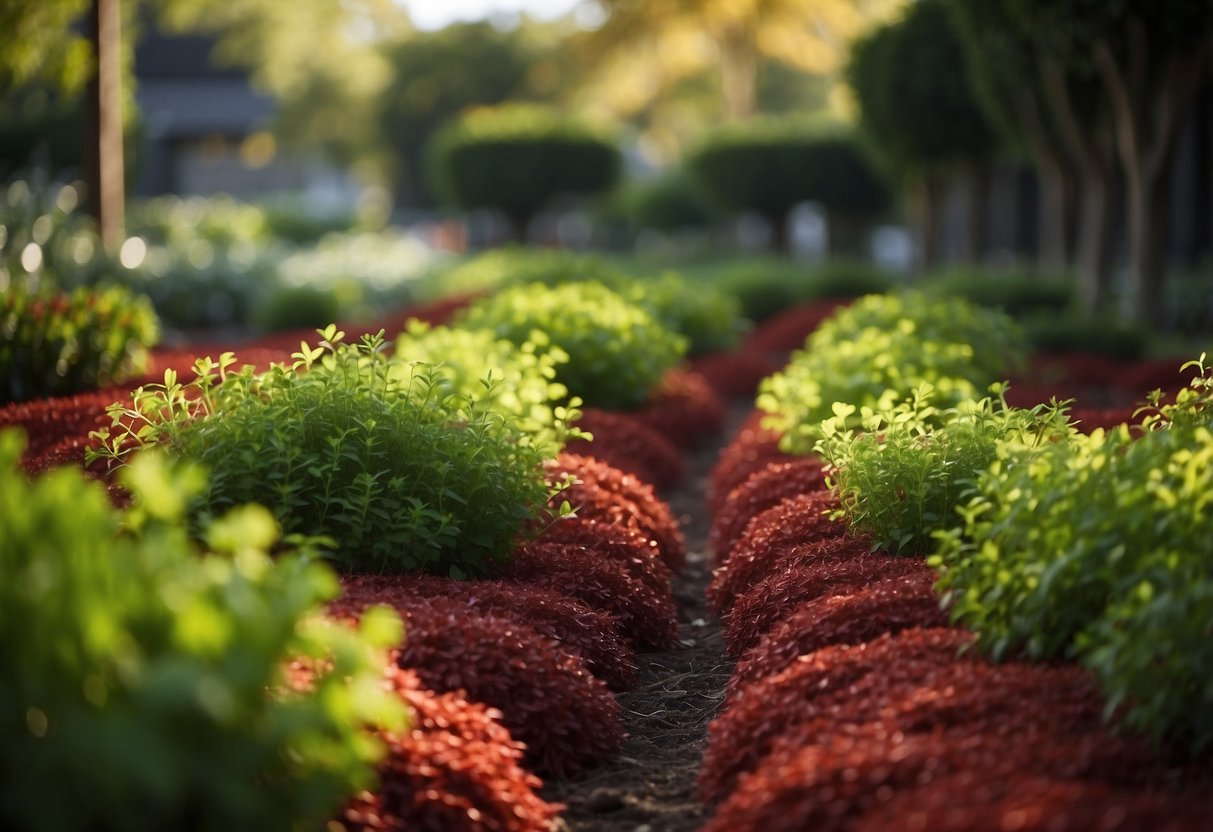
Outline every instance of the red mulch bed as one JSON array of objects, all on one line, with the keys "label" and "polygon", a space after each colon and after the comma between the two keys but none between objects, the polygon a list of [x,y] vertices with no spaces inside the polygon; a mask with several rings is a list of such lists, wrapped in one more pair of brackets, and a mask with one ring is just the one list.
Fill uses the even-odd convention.
[{"label": "red mulch bed", "polygon": [[774,462],[752,475],[728,494],[713,517],[708,546],[720,558],[730,550],[753,517],[776,505],[784,499],[824,489],[826,485],[825,465],[820,459],[813,457],[800,457],[784,462]]},{"label": "red mulch bed", "polygon": [[787,352],[802,348],[808,336],[824,321],[841,308],[853,303],[853,299],[825,299],[798,304],[757,325],[744,340],[743,346],[747,349],[777,352]]},{"label": "red mulch bed", "polygon": [[940,628],[948,626],[948,616],[942,609],[934,588],[935,574],[916,570],[909,575],[887,578],[849,593],[821,597],[802,603],[767,632],[738,663],[729,681],[730,697],[738,689],[781,672],[803,656],[829,646],[862,644],[888,634],[894,634],[912,628]]},{"label": "red mulch bed", "polygon": [[593,435],[593,441],[578,439],[567,443],[565,449],[567,453],[593,457],[626,472],[658,488],[672,487],[683,479],[686,471],[685,463],[678,448],[660,433],[632,416],[586,407],[576,425]]},{"label": "red mulch bed", "polygon": [[623,639],[614,618],[609,614],[592,609],[581,601],[540,588],[493,580],[459,580],[433,575],[350,576],[341,577],[342,584],[351,599],[369,597],[394,606],[407,606],[410,600],[422,598],[451,598],[466,604],[471,610],[518,622],[559,643],[567,651],[582,658],[591,673],[605,682],[614,690],[626,690],[635,683],[637,667],[635,653]]},{"label": "red mulch bed", "polygon": [[867,540],[849,537],[845,523],[829,519],[829,513],[837,507],[837,498],[831,491],[818,491],[784,500],[753,518],[742,535],[728,553],[722,565],[715,570],[706,594],[710,610],[719,616],[727,612],[736,597],[773,572],[781,568],[854,557],[871,547]]},{"label": "red mulch bed", "polygon": [[627,565],[604,557],[587,548],[569,544],[536,543],[520,546],[508,561],[498,567],[499,576],[509,580],[536,586],[581,600],[592,608],[609,613],[617,620],[621,635],[631,644],[639,648],[664,649],[677,643],[677,616],[672,590],[669,586],[659,593],[631,574]]},{"label": "red mulch bed", "polygon": [[673,573],[661,558],[660,550],[655,541],[635,530],[580,517],[568,517],[553,521],[530,542],[568,546],[586,550],[589,555],[625,565],[629,573],[655,592],[665,593],[671,585]]},{"label": "red mulch bed", "polygon": [[644,406],[627,414],[660,433],[674,445],[685,448],[693,447],[718,434],[724,427],[726,416],[725,406],[720,396],[703,376],[691,371],[673,369],[666,373]]},{"label": "red mulch bed", "polygon": [[729,398],[747,399],[752,401],[756,395],[760,382],[765,378],[781,370],[786,362],[765,351],[747,348],[731,352],[718,352],[692,359],[691,366],[693,370],[703,376],[719,395]]},{"label": "red mulch bed", "polygon": [[752,647],[774,626],[785,619],[798,607],[807,601],[862,589],[882,580],[920,576],[934,578],[934,572],[923,560],[866,552],[852,558],[783,568],[760,581],[736,597],[724,621],[726,652],[736,658]]},{"label": "red mulch bed", "polygon": [[537,796],[542,781],[522,767],[523,748],[499,722],[499,712],[482,704],[470,703],[457,693],[439,694],[426,690],[415,672],[391,669],[387,682],[410,708],[410,724],[403,734],[381,733],[388,753],[378,766],[379,783],[374,792],[362,792],[349,801],[338,816],[342,828],[355,832],[374,830],[440,832],[548,832],[561,807]]},{"label": "red mulch bed", "polygon": [[620,708],[604,682],[591,675],[581,658],[516,620],[474,610],[468,602],[453,598],[419,598],[388,591],[374,582],[348,582],[343,595],[330,604],[330,613],[341,620],[355,618],[370,604],[387,603],[399,612],[404,620],[406,637],[394,656],[396,665],[416,672],[423,685],[438,692],[463,691],[469,699],[501,710],[501,721],[526,747],[525,763],[541,775],[571,776],[591,767],[618,749],[623,739]]},{"label": "red mulch bed", "polygon": [[755,408],[747,417],[731,440],[721,452],[709,475],[708,490],[708,511],[713,516],[718,514],[729,494],[751,476],[773,462],[792,461],[795,457],[781,451],[778,446],[781,434],[776,431],[762,427],[761,423],[768,414]]}]

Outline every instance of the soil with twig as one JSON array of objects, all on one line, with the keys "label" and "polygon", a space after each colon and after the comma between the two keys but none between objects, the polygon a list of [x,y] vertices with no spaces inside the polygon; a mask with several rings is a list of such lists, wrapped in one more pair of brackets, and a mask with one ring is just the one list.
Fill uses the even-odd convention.
[{"label": "soil with twig", "polygon": [[618,697],[624,710],[627,739],[620,753],[578,780],[548,783],[543,797],[567,805],[555,828],[559,832],[683,832],[697,829],[707,820],[710,809],[699,799],[697,779],[709,724],[719,709],[734,662],[724,655],[721,625],[707,610],[705,592],[713,567],[707,543],[710,523],[706,502],[708,475],[724,444],[751,405],[736,408],[717,442],[687,453],[688,471],[681,485],[662,494],[682,525],[688,547],[688,564],[674,579],[674,593],[679,606],[680,645],[671,651],[640,653],[637,685]]}]

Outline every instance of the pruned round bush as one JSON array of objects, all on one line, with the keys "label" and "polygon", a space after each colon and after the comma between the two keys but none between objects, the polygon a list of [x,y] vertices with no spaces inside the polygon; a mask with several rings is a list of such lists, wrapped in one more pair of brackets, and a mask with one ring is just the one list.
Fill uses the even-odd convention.
[{"label": "pruned round bush", "polygon": [[776,674],[790,666],[800,657],[829,646],[860,644],[910,628],[938,628],[947,626],[947,618],[934,591],[935,573],[927,571],[914,571],[907,575],[887,578],[847,593],[824,596],[801,603],[786,617],[770,629],[739,661],[729,681],[730,691]]},{"label": "pruned round bush", "polygon": [[612,617],[572,598],[539,588],[492,580],[474,580],[460,581],[442,576],[423,575],[357,576],[342,576],[344,604],[348,609],[356,603],[381,603],[405,610],[413,599],[446,598],[466,603],[470,610],[516,621],[533,629],[540,635],[558,642],[563,649],[583,659],[588,670],[615,690],[627,690],[635,681],[637,668],[634,651],[624,642]]},{"label": "pruned round bush", "polygon": [[499,712],[480,703],[471,703],[458,693],[435,693],[425,688],[415,672],[393,668],[388,673],[388,685],[410,708],[413,718],[407,731],[380,734],[389,751],[378,767],[379,785],[372,791],[364,791],[346,803],[338,817],[342,827],[352,832],[424,830],[428,832],[548,832],[560,807],[545,801],[537,794],[543,783],[522,766],[523,748],[499,722]]},{"label": "pruned round bush", "polygon": [[406,636],[394,654],[397,666],[414,671],[425,686],[439,693],[462,691],[470,701],[484,703],[501,712],[501,721],[513,737],[526,745],[525,762],[541,775],[568,776],[593,766],[619,748],[623,735],[620,720],[620,708],[604,682],[591,675],[580,657],[514,619],[474,610],[466,599],[407,596],[389,589],[381,594],[375,584],[347,584],[345,594],[329,606],[335,616],[355,619],[369,603],[389,602],[404,618]]},{"label": "pruned round bush", "polygon": [[754,349],[744,348],[725,352],[710,353],[693,360],[690,365],[692,370],[702,376],[720,396],[753,401],[761,380],[782,368],[782,362],[767,353]]},{"label": "pruned round bush", "polygon": [[783,433],[782,447],[792,453],[808,453],[819,436],[821,423],[834,414],[836,404],[885,412],[926,383],[934,387],[940,408],[977,398],[1011,366],[1023,360],[1023,341],[1011,319],[1002,313],[975,307],[960,299],[933,300],[911,292],[903,295],[870,296],[840,311],[816,329],[782,372],[764,381],[757,401],[760,408],[771,414],[770,426]]},{"label": "pruned round bush", "polygon": [[671,585],[671,570],[662,559],[660,550],[655,541],[636,530],[605,522],[573,516],[551,523],[535,538],[534,543],[553,544],[578,548],[589,556],[602,558],[623,564],[631,576],[643,582],[650,589],[660,594],[667,592]]},{"label": "pruned round bush", "polygon": [[[719,289],[737,298],[743,315],[760,326],[792,307],[820,305],[814,302],[834,301],[838,302],[867,295],[884,293],[893,288],[894,279],[888,272],[864,260],[836,258],[817,264],[806,264],[786,259],[748,257],[735,262],[727,262],[716,269],[713,283]],[[802,332],[800,340],[786,349],[791,349],[801,345],[806,332]]]},{"label": "pruned round bush", "polygon": [[708,483],[708,501],[710,514],[716,515],[733,489],[746,481],[749,477],[773,463],[788,461],[792,458],[778,447],[782,434],[763,425],[767,416],[762,410],[755,410],[746,418],[733,437],[723,449],[709,474]]},{"label": "pruned round bush", "polygon": [[571,395],[581,398],[587,405],[624,410],[644,405],[666,372],[681,360],[687,349],[686,339],[666,328],[645,309],[630,302],[598,282],[590,281],[549,287],[537,283],[512,286],[473,304],[462,317],[463,326],[485,329],[518,345],[542,336],[569,356],[568,362],[557,368],[557,380],[564,384]]},{"label": "pruned round bush", "polygon": [[[830,516],[837,507],[837,498],[830,491],[817,491],[788,498],[755,516],[716,570],[707,589],[708,604],[716,614],[722,615],[730,608],[735,598],[779,566],[790,565],[792,556],[797,556],[800,563],[809,563],[820,557],[839,558],[870,549],[870,541],[849,536],[845,525]],[[818,544],[806,553],[798,553],[798,548]]]},{"label": "pruned round bush", "polygon": [[120,382],[142,370],[147,363],[147,351],[159,338],[159,323],[148,299],[121,287],[78,288],[67,292],[28,288],[23,280],[15,279],[4,289],[0,307],[0,404],[76,393]]},{"label": "pruned round bush", "polygon": [[116,433],[106,438],[101,453],[122,460],[132,440],[141,445],[164,443],[177,455],[208,465],[211,480],[194,507],[200,517],[255,499],[265,502],[288,534],[322,535],[336,541],[332,559],[350,572],[430,571],[458,576],[487,572],[490,563],[507,557],[526,521],[544,511],[549,492],[542,469],[544,452],[534,444],[523,442],[508,419],[485,403],[447,393],[436,374],[416,364],[405,378],[382,356],[382,341],[370,336],[357,346],[344,345],[335,327],[327,329],[319,347],[304,349],[290,368],[278,365],[258,376],[249,367],[229,373],[234,356],[200,360],[195,381],[183,386],[168,372],[165,384],[136,390],[130,407],[114,406]]},{"label": "pruned round bush", "polygon": [[725,404],[703,377],[696,373],[676,368],[665,374],[645,405],[631,414],[681,447],[691,447],[718,433],[723,429],[726,419]]},{"label": "pruned round bush", "polygon": [[442,393],[473,400],[504,415],[519,434],[519,441],[534,444],[546,456],[557,455],[569,439],[579,437],[581,433],[569,427],[580,415],[576,401],[569,402],[567,387],[555,381],[559,366],[569,359],[559,347],[542,347],[528,339],[519,344],[495,337],[490,331],[441,326],[433,327],[414,319],[396,340],[392,373],[403,378],[411,376],[417,363],[425,365],[439,383]]},{"label": "pruned round bush", "polygon": [[[203,478],[197,469],[170,468],[159,455],[143,454],[123,475],[135,503],[126,511],[113,509],[101,485],[86,482],[78,470],[62,468],[31,481],[15,468],[22,449],[17,431],[0,432],[0,501],[6,521],[0,539],[0,651],[5,656],[0,680],[0,826],[9,830],[298,828],[321,826],[350,794],[370,786],[383,747],[362,733],[368,727],[400,728],[405,710],[379,687],[388,646],[400,638],[399,621],[383,610],[368,616],[359,632],[323,620],[321,605],[338,589],[334,576],[307,551],[268,557],[279,535],[269,513],[257,506],[241,507],[205,525],[208,554],[191,542],[182,523],[182,509]],[[308,690],[289,691],[285,669],[292,660],[308,662],[315,670]]]},{"label": "pruned round bush", "polygon": [[803,603],[825,597],[857,591],[884,579],[934,574],[922,560],[896,558],[880,553],[869,552],[842,559],[796,566],[786,566],[769,574],[736,597],[725,618],[725,639],[727,652],[737,658],[757,643],[761,637]]},{"label": "pruned round bush", "polygon": [[607,191],[618,178],[621,160],[613,135],[600,127],[563,116],[553,110],[535,105],[507,105],[476,109],[436,133],[426,150],[434,190],[445,203],[460,210],[497,209],[511,222],[515,240],[523,240],[530,221],[554,196],[590,194]]},{"label": "pruned round bush", "polygon": [[[716,129],[691,153],[686,163],[693,180],[715,206],[731,213],[753,212],[765,216],[776,229],[776,239],[781,245],[786,239],[784,228],[788,212],[797,204],[814,200],[825,208],[836,233],[842,225],[870,220],[888,207],[892,197],[887,183],[868,161],[857,140],[837,125],[807,123],[802,119],[781,118],[749,121]],[[835,242],[842,243],[841,232]]]}]

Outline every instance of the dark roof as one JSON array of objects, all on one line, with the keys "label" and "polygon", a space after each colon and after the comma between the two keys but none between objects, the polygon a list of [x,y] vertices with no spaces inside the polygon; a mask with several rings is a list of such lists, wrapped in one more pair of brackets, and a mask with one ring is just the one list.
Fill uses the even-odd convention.
[{"label": "dark roof", "polygon": [[212,54],[215,44],[214,38],[201,35],[166,35],[150,30],[140,38],[135,50],[135,74],[138,79],[227,78],[245,78],[248,74],[244,69],[212,65]]}]

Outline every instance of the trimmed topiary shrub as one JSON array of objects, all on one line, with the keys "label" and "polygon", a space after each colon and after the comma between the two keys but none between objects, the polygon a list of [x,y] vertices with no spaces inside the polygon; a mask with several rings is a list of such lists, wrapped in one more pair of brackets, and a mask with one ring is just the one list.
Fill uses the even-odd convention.
[{"label": "trimmed topiary shrub", "polygon": [[[158,454],[142,454],[122,475],[135,500],[130,510],[112,509],[104,489],[70,468],[54,471],[32,481],[16,470],[22,443],[15,431],[0,432],[0,502],[6,520],[0,538],[0,565],[6,578],[0,586],[0,650],[6,658],[0,673],[0,826],[10,830],[296,828],[321,826],[348,796],[373,784],[373,767],[384,748],[362,732],[367,727],[401,728],[404,709],[380,687],[387,646],[400,638],[399,620],[379,610],[356,632],[319,618],[320,605],[337,591],[336,580],[308,549],[269,560],[279,533],[268,511],[245,505],[205,524],[206,555],[187,538],[181,512],[203,480],[198,469],[169,467]],[[284,669],[294,659],[313,668],[309,690],[289,692]]]},{"label": "trimmed topiary shrub", "polygon": [[669,487],[679,482],[685,475],[685,463],[678,448],[660,433],[631,415],[586,407],[576,422],[577,427],[593,437],[592,441],[584,438],[573,440],[566,444],[566,452],[584,456],[591,456],[609,465],[634,476],[640,480],[657,488]]},{"label": "trimmed topiary shrub", "polygon": [[531,220],[554,196],[594,194],[609,190],[619,175],[621,159],[612,133],[537,105],[507,105],[477,109],[435,134],[427,150],[433,189],[447,205],[460,210],[497,209],[509,220],[515,241],[523,241]]},{"label": "trimmed topiary shrub", "polygon": [[627,300],[595,280],[551,287],[535,284],[513,286],[473,304],[460,319],[465,327],[486,329],[516,344],[523,344],[540,333],[569,356],[568,362],[557,369],[557,380],[564,384],[571,395],[581,398],[588,405],[610,409],[637,408],[648,400],[663,375],[686,355],[686,339],[666,328],[645,309]]},{"label": "trimmed topiary shrub", "polygon": [[826,489],[826,477],[823,462],[813,457],[801,457],[785,462],[773,462],[751,476],[743,483],[730,491],[718,512],[713,516],[709,539],[709,549],[722,555],[730,551],[749,523],[755,516],[789,498]]},{"label": "trimmed topiary shrub", "polygon": [[631,413],[634,417],[658,431],[672,442],[684,448],[691,447],[718,433],[723,429],[727,416],[724,403],[707,381],[697,373],[675,368],[664,375],[644,406]]},{"label": "trimmed topiary shrub", "polygon": [[327,535],[336,545],[329,557],[349,571],[382,572],[432,571],[456,576],[486,572],[492,562],[506,558],[525,522],[543,511],[551,492],[544,480],[542,450],[523,441],[508,419],[485,403],[492,401],[491,384],[484,401],[469,400],[444,391],[439,377],[418,364],[402,379],[383,355],[381,335],[347,346],[334,326],[326,329],[318,347],[302,346],[292,367],[277,365],[259,376],[249,367],[229,373],[235,356],[199,360],[194,381],[183,385],[168,371],[164,383],[136,390],[131,405],[112,407],[115,432],[101,431],[102,448],[93,455],[121,461],[135,445],[166,444],[176,455],[208,465],[212,476],[192,508],[202,518],[258,497],[269,506],[287,534]]},{"label": "trimmed topiary shrub", "polygon": [[1016,326],[1005,314],[975,307],[960,299],[932,300],[918,293],[893,296],[870,296],[842,310],[816,329],[782,372],[765,380],[760,389],[758,406],[772,415],[768,425],[784,434],[780,445],[791,453],[807,453],[821,434],[821,423],[837,413],[836,407],[845,407],[853,425],[864,407],[877,412],[887,411],[925,383],[934,386],[939,407],[949,407],[976,398],[1004,372],[1024,359],[1024,345]]},{"label": "trimmed topiary shrub", "polygon": [[147,363],[147,349],[159,339],[159,323],[149,301],[121,287],[75,289],[69,292],[30,288],[20,279],[7,286],[0,301],[0,404],[69,394],[117,383],[141,371]]}]

